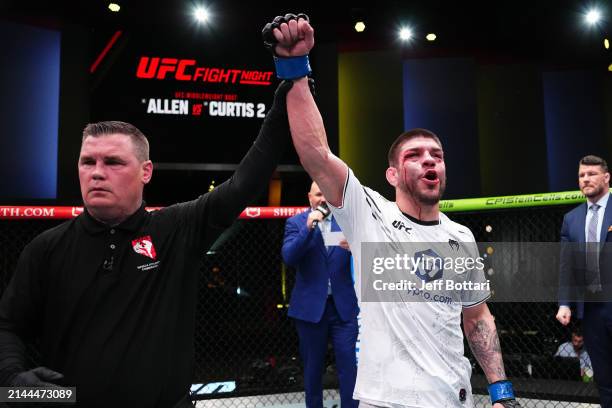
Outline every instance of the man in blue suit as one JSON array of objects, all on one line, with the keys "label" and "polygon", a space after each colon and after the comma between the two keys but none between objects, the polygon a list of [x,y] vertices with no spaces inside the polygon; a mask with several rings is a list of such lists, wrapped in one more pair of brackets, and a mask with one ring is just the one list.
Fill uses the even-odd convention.
[{"label": "man in blue suit", "polygon": [[602,408],[612,408],[612,304],[610,300],[612,292],[612,202],[610,198],[610,175],[606,161],[599,157],[590,155],[581,159],[579,165],[579,187],[588,200],[565,215],[561,232],[561,249],[559,303],[559,309],[556,317],[559,322],[566,326],[570,321],[572,313],[570,307],[575,306],[576,317],[583,320],[584,338],[586,347],[591,359],[595,378],[599,391]]},{"label": "man in blue suit", "polygon": [[311,209],[288,219],[286,223],[282,255],[286,264],[296,268],[297,274],[290,301],[288,315],[294,319],[300,343],[300,352],[304,366],[304,380],[307,408],[322,408],[322,379],[328,339],[331,339],[334,348],[340,389],[341,404],[343,408],[357,407],[359,402],[352,399],[356,376],[356,343],[358,331],[357,322],[358,307],[351,274],[349,248],[345,239],[338,245],[325,246],[323,235],[341,230],[338,225],[325,209],[317,210],[318,207],[326,207],[326,199],[314,181],[308,194]]}]

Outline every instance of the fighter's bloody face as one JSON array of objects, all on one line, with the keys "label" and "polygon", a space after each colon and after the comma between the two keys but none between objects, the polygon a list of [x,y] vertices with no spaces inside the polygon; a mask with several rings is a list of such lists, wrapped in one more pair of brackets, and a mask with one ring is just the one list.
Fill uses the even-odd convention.
[{"label": "fighter's bloody face", "polygon": [[133,144],[129,136],[121,134],[94,136],[87,137],[83,142],[81,149],[78,166],[81,192],[84,204],[90,213],[96,218],[104,222],[113,223],[119,222],[136,211],[141,204],[144,185],[150,181],[152,173],[152,163],[148,160],[141,163],[136,156]]},{"label": "fighter's bloody face", "polygon": [[443,150],[437,142],[433,139],[425,137],[417,137],[407,141],[398,149],[398,153],[396,161],[398,181],[397,187],[402,191],[414,197],[417,201],[427,205],[432,205],[438,203],[444,193],[446,182],[446,173]]}]

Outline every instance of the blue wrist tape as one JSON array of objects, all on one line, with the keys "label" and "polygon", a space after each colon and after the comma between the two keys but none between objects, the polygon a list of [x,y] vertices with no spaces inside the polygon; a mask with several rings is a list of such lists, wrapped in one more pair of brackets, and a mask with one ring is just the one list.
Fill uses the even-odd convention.
[{"label": "blue wrist tape", "polygon": [[492,403],[510,399],[515,399],[513,388],[511,382],[507,380],[499,381],[488,385],[488,390]]},{"label": "blue wrist tape", "polygon": [[280,79],[289,79],[287,80],[295,79],[307,76],[312,72],[310,67],[308,55],[293,57],[274,57],[274,60],[276,68],[277,77]]}]

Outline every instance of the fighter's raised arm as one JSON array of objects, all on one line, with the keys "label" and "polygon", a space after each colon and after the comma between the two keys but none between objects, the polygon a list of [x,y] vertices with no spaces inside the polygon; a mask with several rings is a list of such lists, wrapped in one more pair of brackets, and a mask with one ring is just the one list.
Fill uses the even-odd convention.
[{"label": "fighter's raised arm", "polygon": [[264,28],[263,33],[266,44],[274,53],[278,78],[293,80],[294,84],[287,96],[287,109],[293,142],[302,164],[308,173],[317,183],[329,202],[336,207],[342,207],[343,190],[348,172],[347,165],[330,151],[322,118],[309,87],[308,76],[310,69],[308,59],[308,54],[314,45],[314,30],[310,24],[307,16],[303,14],[288,14],[276,18]]}]

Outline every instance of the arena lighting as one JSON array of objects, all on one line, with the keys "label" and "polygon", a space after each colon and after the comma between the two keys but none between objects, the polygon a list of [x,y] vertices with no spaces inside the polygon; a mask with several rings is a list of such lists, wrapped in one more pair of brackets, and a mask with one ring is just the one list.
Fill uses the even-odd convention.
[{"label": "arena lighting", "polygon": [[428,33],[430,34],[427,34],[426,38],[427,40],[433,42],[431,41],[435,41],[437,37],[436,34],[432,33]]},{"label": "arena lighting", "polygon": [[413,34],[411,29],[408,27],[402,27],[399,32],[399,38],[403,41],[409,41],[412,37]]},{"label": "arena lighting", "polygon": [[197,7],[194,11],[194,17],[195,17],[197,21],[203,23],[208,21],[210,17],[210,14],[208,10],[204,7]]},{"label": "arena lighting", "polygon": [[601,17],[601,13],[596,9],[591,9],[586,13],[585,18],[586,22],[590,25],[595,25],[600,21]]},{"label": "arena lighting", "polygon": [[120,5],[116,3],[112,3],[112,2],[108,4],[108,9],[113,12],[119,12],[120,10]]},{"label": "arena lighting", "polygon": [[354,27],[355,31],[360,33],[364,31],[366,27],[364,22],[362,21],[357,21]]}]

